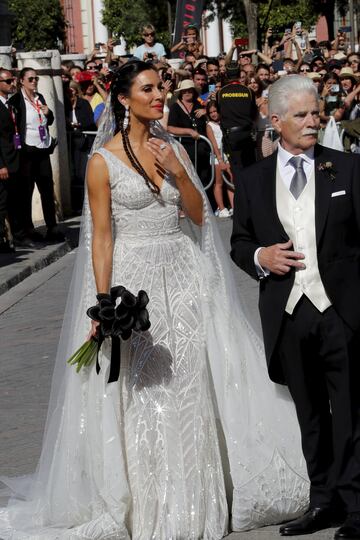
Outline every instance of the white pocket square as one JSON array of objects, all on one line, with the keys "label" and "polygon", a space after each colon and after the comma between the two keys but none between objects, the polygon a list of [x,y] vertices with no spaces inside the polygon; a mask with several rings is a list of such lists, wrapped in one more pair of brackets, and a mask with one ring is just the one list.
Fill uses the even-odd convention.
[{"label": "white pocket square", "polygon": [[344,190],[340,190],[342,191],[333,192],[331,195],[331,197],[335,197],[343,195],[347,194],[346,193],[346,191]]}]

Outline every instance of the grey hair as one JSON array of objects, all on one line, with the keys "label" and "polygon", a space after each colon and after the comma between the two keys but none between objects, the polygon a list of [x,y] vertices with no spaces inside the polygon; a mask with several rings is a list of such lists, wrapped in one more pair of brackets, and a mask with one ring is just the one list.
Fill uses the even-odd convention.
[{"label": "grey hair", "polygon": [[281,78],[271,85],[269,89],[269,99],[268,103],[269,107],[269,116],[276,115],[283,117],[288,112],[289,102],[291,96],[303,93],[313,94],[317,101],[319,100],[318,92],[316,87],[313,83],[312,80],[306,77],[298,75],[288,75]]}]

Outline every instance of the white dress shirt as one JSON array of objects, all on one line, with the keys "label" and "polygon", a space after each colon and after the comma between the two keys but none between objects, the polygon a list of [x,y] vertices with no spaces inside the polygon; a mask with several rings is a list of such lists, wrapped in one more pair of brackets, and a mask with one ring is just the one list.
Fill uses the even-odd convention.
[{"label": "white dress shirt", "polygon": [[[278,144],[277,166],[283,181],[288,190],[290,188],[290,184],[295,172],[295,169],[289,162],[294,155],[284,149],[282,145]],[[315,172],[314,147],[311,147],[310,149],[296,156],[303,158],[303,168],[308,182],[313,173]],[[258,259],[258,255],[263,246],[261,246],[254,252],[254,261],[257,272],[260,278],[268,276],[271,272],[269,270],[261,266]]]},{"label": "white dress shirt", "polygon": [[8,109],[8,102],[7,98],[4,97],[0,95],[0,100]]},{"label": "white dress shirt", "polygon": [[[26,145],[36,147],[40,149],[48,148],[51,144],[51,140],[49,132],[47,126],[47,119],[44,113],[40,109],[38,114],[37,109],[33,105],[24,91],[21,92],[24,98],[26,107],[26,128],[25,141]],[[45,140],[41,142],[40,133],[39,135],[40,117],[41,119],[41,125],[45,126],[46,131],[47,135]],[[38,96],[36,96],[35,101],[38,105],[39,109],[42,104]]]}]

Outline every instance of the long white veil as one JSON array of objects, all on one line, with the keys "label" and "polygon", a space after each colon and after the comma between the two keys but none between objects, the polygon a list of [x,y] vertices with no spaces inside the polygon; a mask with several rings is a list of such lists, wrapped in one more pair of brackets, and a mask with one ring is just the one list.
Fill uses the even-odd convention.
[{"label": "long white veil", "polygon": [[[101,370],[100,375],[94,375],[94,369],[82,370],[79,375],[65,362],[84,340],[91,325],[85,310],[94,303],[96,293],[91,260],[91,220],[88,202],[85,194],[81,234],[57,353],[41,456],[36,472],[31,478],[2,479],[15,493],[7,508],[0,509],[0,538],[7,540],[85,538],[80,529],[84,521],[93,528],[95,539],[97,522],[102,519],[102,532],[97,538],[127,539],[126,518],[130,500],[122,441],[109,432],[111,421],[118,422],[118,384],[107,385],[107,370]],[[184,149],[156,122],[152,128],[153,135],[169,142],[204,198],[204,223],[196,233],[202,253],[199,261],[204,279],[203,294],[203,313],[206,321],[208,358],[218,413],[225,440],[233,487],[232,500],[232,521],[234,529],[243,530],[273,523],[298,515],[307,506],[308,482],[301,450],[299,431],[292,402],[286,390],[271,383],[268,378],[262,341],[251,326],[234,279],[231,260],[223,245],[201,183]],[[92,154],[113,137],[115,122],[109,99],[92,150]],[[103,461],[103,470],[93,470],[92,451],[100,451]],[[98,431],[98,449],[89,448],[88,434]],[[115,465],[111,460],[115,454],[118,458]],[[104,522],[108,525],[106,536]]]}]

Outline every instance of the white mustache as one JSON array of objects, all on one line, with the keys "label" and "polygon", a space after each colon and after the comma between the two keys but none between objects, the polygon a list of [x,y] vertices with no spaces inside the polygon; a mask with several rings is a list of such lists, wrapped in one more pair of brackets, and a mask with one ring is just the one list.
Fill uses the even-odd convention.
[{"label": "white mustache", "polygon": [[303,135],[316,135],[318,134],[318,130],[316,129],[308,129],[303,132]]}]

